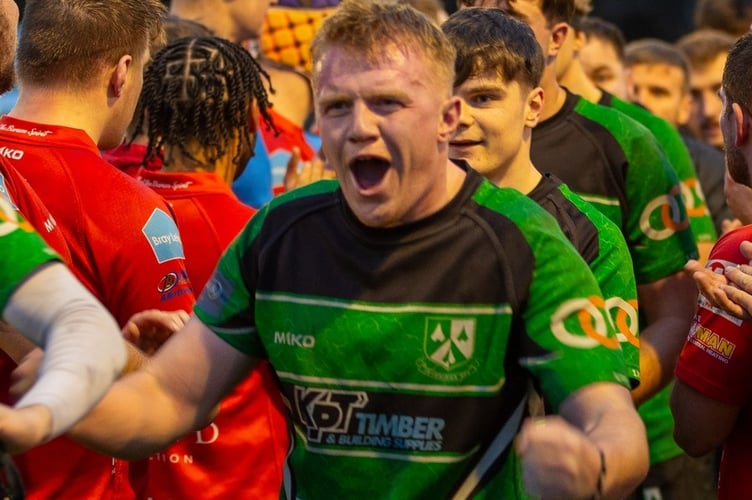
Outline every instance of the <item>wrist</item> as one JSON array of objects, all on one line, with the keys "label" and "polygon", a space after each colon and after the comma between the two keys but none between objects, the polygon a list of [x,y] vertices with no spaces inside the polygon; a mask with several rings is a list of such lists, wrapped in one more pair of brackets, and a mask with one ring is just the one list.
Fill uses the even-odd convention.
[{"label": "wrist", "polygon": [[605,483],[605,478],[607,469],[606,468],[605,456],[602,450],[599,447],[598,449],[600,464],[600,468],[596,485],[595,492],[592,497],[592,500],[599,500],[603,498],[604,487]]}]

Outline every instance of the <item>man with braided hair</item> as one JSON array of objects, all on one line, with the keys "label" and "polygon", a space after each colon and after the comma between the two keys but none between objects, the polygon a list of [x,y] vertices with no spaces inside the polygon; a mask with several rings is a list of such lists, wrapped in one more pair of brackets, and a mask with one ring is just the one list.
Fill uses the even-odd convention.
[{"label": "man with braided hair", "polygon": [[[310,163],[318,160],[305,130],[306,124],[312,113],[312,99],[309,75],[285,64],[265,58],[260,54],[259,59],[263,67],[271,76],[271,82],[268,87],[269,92],[274,94],[274,107],[270,109],[276,127],[275,131],[264,126],[260,129],[253,159],[233,184],[233,190],[244,203],[258,208],[271,199],[274,194],[292,186],[298,181],[307,182],[306,176],[313,171],[319,176],[330,177],[334,174],[328,169],[322,171],[320,160],[311,168]],[[266,0],[173,0],[170,5],[170,13],[175,16],[196,21],[204,25],[216,35],[242,45],[255,42],[261,34],[264,21],[270,4],[277,3]],[[300,180],[296,179],[299,160],[305,161]],[[293,178],[293,184],[289,186],[289,180],[283,176]]]},{"label": "man with braided hair", "polygon": [[[171,204],[183,241],[187,268],[195,290],[200,291],[209,279],[222,253],[256,211],[239,201],[230,188],[231,183],[242,171],[252,154],[261,115],[267,127],[273,128],[264,83],[265,73],[247,50],[220,37],[182,37],[170,43],[154,57],[145,74],[144,84],[134,118],[136,138],[145,135],[145,164],[162,164],[161,170],[142,169],[135,174],[137,179],[153,189]],[[272,498],[277,496],[282,479],[282,466],[288,445],[284,408],[268,362],[261,362],[222,402],[218,416],[206,427],[151,456],[143,488],[137,486],[137,497],[158,500],[172,498],[191,498],[198,490],[204,499],[247,498]],[[171,457],[192,457],[176,463]]]},{"label": "man with braided hair", "polygon": [[[27,180],[59,225],[71,254],[71,269],[77,277],[105,306],[122,327],[136,313],[149,309],[190,310],[194,301],[178,231],[169,205],[151,190],[116,169],[102,159],[99,151],[120,144],[141,90],[144,65],[149,58],[150,43],[161,38],[164,7],[158,0],[27,0],[18,43],[16,66],[20,94],[16,106],[0,120],[0,147],[12,152],[7,162]],[[31,498],[132,498],[127,463],[98,454],[60,438],[16,458]]]}]

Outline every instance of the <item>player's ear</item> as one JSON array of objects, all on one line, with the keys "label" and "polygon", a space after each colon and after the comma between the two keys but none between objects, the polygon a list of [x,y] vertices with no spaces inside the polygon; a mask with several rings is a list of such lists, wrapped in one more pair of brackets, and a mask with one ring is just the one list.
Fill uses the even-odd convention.
[{"label": "player's ear", "polygon": [[536,87],[528,93],[526,102],[525,119],[525,126],[531,128],[535,127],[538,124],[543,107],[544,98],[543,89],[540,87]]},{"label": "player's ear", "polygon": [[735,102],[732,105],[732,111],[735,122],[736,130],[736,135],[735,142],[736,146],[743,146],[749,139],[749,134],[750,120],[752,117],[742,106]]},{"label": "player's ear", "polygon": [[554,56],[558,54],[572,28],[566,22],[559,22],[554,24],[551,30],[549,47],[547,56]]},{"label": "player's ear", "polygon": [[461,109],[461,103],[460,98],[456,96],[451,96],[442,106],[439,127],[439,138],[441,142],[448,142],[453,136],[459,124]]},{"label": "player's ear", "polygon": [[126,84],[128,72],[132,67],[133,63],[133,56],[126,54],[120,57],[120,58],[112,69],[109,78],[109,86],[110,94],[115,97],[120,97],[122,94]]}]

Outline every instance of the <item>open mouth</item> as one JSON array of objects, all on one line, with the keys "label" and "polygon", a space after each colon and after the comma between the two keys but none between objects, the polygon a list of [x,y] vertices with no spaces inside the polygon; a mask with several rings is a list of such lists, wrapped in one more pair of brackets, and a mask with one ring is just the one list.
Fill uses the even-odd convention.
[{"label": "open mouth", "polygon": [[481,141],[465,140],[459,140],[455,141],[451,141],[450,143],[450,147],[455,148],[467,148],[475,146],[481,144]]},{"label": "open mouth", "polygon": [[375,158],[358,158],[352,162],[350,167],[356,182],[359,188],[365,190],[371,189],[381,183],[390,166],[389,162],[383,159]]}]

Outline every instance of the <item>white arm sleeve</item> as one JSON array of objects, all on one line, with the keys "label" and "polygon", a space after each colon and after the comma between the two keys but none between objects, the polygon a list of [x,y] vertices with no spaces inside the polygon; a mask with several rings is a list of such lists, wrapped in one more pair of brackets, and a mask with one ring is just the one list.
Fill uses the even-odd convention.
[{"label": "white arm sleeve", "polygon": [[15,406],[19,408],[36,404],[47,405],[52,415],[52,429],[49,440],[65,432],[97,403],[123,368],[126,360],[126,349],[118,327],[114,319],[88,290],[84,288],[65,266],[59,263],[53,263],[42,267],[23,282],[11,296],[3,312],[4,319],[31,341],[46,351],[37,381]]}]

